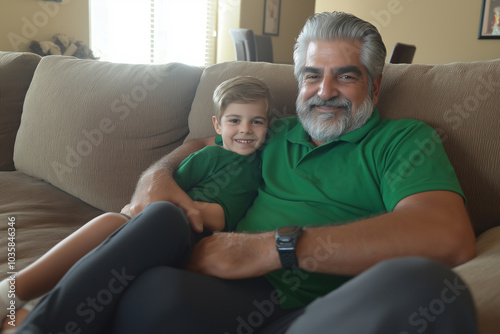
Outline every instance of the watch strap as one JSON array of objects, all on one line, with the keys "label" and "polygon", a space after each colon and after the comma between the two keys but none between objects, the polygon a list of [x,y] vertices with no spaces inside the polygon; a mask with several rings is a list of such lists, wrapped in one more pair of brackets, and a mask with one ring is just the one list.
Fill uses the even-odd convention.
[{"label": "watch strap", "polygon": [[278,251],[281,263],[283,268],[286,269],[297,270],[299,269],[298,262],[296,255],[295,249],[291,250],[280,250]]},{"label": "watch strap", "polygon": [[301,237],[303,228],[300,226],[294,225],[296,226],[289,226],[281,227],[276,229],[275,234],[276,245],[282,267],[285,269],[298,270],[300,269],[298,263],[296,255],[296,244]]}]

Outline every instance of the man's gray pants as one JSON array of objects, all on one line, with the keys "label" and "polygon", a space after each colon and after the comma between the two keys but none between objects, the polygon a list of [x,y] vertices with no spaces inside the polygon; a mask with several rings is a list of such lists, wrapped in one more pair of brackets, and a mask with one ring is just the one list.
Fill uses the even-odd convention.
[{"label": "man's gray pants", "polygon": [[421,333],[454,334],[477,333],[476,315],[470,292],[462,280],[449,268],[436,262],[421,258],[400,258],[382,262],[353,279],[326,296],[318,299],[305,308],[304,312],[296,318],[286,334],[303,334],[307,333],[322,334],[416,334]]}]

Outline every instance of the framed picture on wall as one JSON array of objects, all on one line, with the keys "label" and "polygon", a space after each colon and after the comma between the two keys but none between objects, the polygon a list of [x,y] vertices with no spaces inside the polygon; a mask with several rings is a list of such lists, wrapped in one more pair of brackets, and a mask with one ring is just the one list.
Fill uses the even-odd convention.
[{"label": "framed picture on wall", "polygon": [[271,35],[278,36],[279,34],[280,14],[280,10],[281,0],[265,0],[264,5],[264,10],[263,33],[265,35]]},{"label": "framed picture on wall", "polygon": [[480,23],[480,27],[478,39],[500,39],[500,0],[483,0]]}]

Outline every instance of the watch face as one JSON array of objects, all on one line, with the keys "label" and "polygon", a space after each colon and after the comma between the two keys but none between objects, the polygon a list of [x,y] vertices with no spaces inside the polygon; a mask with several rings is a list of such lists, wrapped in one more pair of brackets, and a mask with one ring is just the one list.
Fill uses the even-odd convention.
[{"label": "watch face", "polygon": [[278,233],[282,238],[294,235],[300,228],[301,227],[295,226],[284,226],[286,227],[281,227],[278,229]]},{"label": "watch face", "polygon": [[277,246],[281,249],[287,249],[289,248],[294,249],[295,245],[296,242],[301,233],[301,227],[299,226],[284,226],[286,227],[281,227],[277,229],[276,242]]}]

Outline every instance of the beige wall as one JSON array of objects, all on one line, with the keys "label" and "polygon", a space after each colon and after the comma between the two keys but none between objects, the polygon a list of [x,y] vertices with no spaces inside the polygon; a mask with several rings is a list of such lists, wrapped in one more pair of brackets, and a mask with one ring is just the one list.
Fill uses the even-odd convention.
[{"label": "beige wall", "polygon": [[30,41],[35,40],[39,41],[50,40],[55,33],[62,33],[88,44],[89,42],[89,8],[88,1],[76,0],[65,0],[61,3],[33,0],[0,0],[0,51],[28,51]]},{"label": "beige wall", "polygon": [[[0,51],[28,51],[31,40],[43,41],[50,40],[55,33],[63,33],[89,45],[89,2],[82,0],[64,0],[60,3],[36,0],[0,0]],[[234,47],[228,29],[240,27],[253,29],[256,34],[262,34],[264,0],[219,0],[219,32],[217,61],[219,62],[235,60]],[[314,13],[314,0],[282,0],[281,7],[280,34],[272,37],[274,56],[276,62],[285,63],[292,63],[292,52],[295,39],[307,17]]]},{"label": "beige wall", "polygon": [[[232,61],[236,59],[233,43],[229,34],[229,29],[234,28],[243,28],[252,29],[256,35],[263,35],[264,0],[220,0],[219,5],[219,38],[217,62]],[[292,53],[295,40],[307,18],[314,13],[315,4],[315,0],[281,0],[280,26],[278,36],[272,36],[274,58],[274,62],[290,64],[293,63]]]},{"label": "beige wall", "polygon": [[[306,19],[314,12],[341,10],[353,13],[377,25],[383,35],[389,55],[396,41],[417,44],[417,51],[414,62],[427,64],[500,58],[500,40],[477,40],[481,7],[481,0],[417,0],[282,0],[281,7],[280,34],[272,37],[275,60],[281,63],[292,63],[292,52],[295,39]],[[61,3],[57,3],[37,0],[0,0],[0,51],[27,51],[30,40],[50,40],[55,33],[63,33],[89,44],[89,8],[88,1],[80,0],[65,0]],[[264,0],[220,0],[219,22],[218,62],[235,60],[234,48],[228,32],[230,28],[251,28],[258,34],[262,34]]]},{"label": "beige wall", "polygon": [[500,40],[477,40],[482,0],[476,0],[383,0],[316,0],[315,12],[332,11],[337,10],[352,13],[374,24],[379,28],[390,56],[393,47],[396,42],[415,44],[417,49],[413,63],[438,64],[459,61],[470,61],[500,58]]}]

